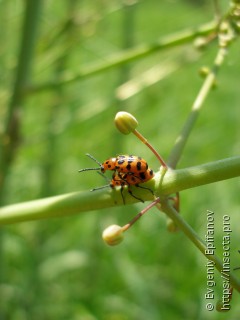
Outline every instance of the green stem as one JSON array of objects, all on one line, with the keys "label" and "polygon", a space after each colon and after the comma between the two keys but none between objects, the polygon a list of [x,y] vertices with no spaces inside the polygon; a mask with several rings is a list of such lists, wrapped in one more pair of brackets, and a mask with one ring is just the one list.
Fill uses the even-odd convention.
[{"label": "green stem", "polygon": [[[159,191],[163,194],[169,194],[174,193],[191,188],[212,183],[219,181],[228,179],[240,176],[240,156],[230,158],[226,158],[226,159],[208,163],[202,165],[191,167],[185,169],[175,170],[168,169],[164,177],[162,184],[160,183],[159,187]],[[160,182],[160,176],[159,179]]]},{"label": "green stem", "polygon": [[28,0],[26,3],[25,13],[22,30],[22,37],[20,47],[20,49],[15,77],[15,82],[13,86],[11,99],[10,99],[7,113],[5,121],[5,127],[3,131],[3,138],[0,147],[0,155],[1,153],[0,162],[0,199],[2,198],[7,174],[15,155],[16,149],[19,143],[20,112],[19,111],[23,102],[23,97],[22,92],[27,83],[29,76],[35,42],[36,42],[36,30],[39,19],[38,19],[42,2],[41,0]]},{"label": "green stem", "polygon": [[207,24],[203,25],[198,28],[193,28],[185,30],[169,36],[164,37],[151,44],[147,44],[134,48],[129,49],[120,54],[111,57],[105,58],[106,62],[104,62],[93,64],[82,69],[78,74],[74,74],[67,76],[62,76],[61,78],[55,79],[52,81],[35,86],[30,87],[26,87],[26,93],[30,93],[39,92],[45,90],[50,90],[54,89],[59,86],[68,84],[97,74],[125,64],[140,59],[160,50],[173,47],[187,43],[191,41],[198,36],[204,36],[209,34],[213,32],[216,28],[216,22],[212,22]]},{"label": "green stem", "polygon": [[22,90],[27,84],[30,72],[32,61],[33,51],[35,46],[37,29],[42,1],[40,0],[27,0],[26,3],[25,15],[23,23],[22,32],[22,36],[18,61],[16,72],[16,76],[13,91],[12,97],[10,101],[6,126],[8,128],[10,124],[15,108],[19,107],[19,104],[21,104]]},{"label": "green stem", "polygon": [[226,48],[220,48],[219,50],[212,69],[209,73],[204,82],[193,104],[192,108],[183,128],[180,134],[176,140],[175,144],[169,157],[168,163],[170,167],[175,168],[183,152],[183,150],[189,137],[195,123],[199,115],[200,110],[210,91],[216,80],[216,76],[219,69],[223,62],[226,55]]},{"label": "green stem", "polygon": [[[92,192],[78,192],[57,196],[32,201],[18,204],[11,205],[0,208],[0,225],[15,223],[23,221],[27,221],[43,219],[47,219],[53,217],[69,216],[75,214],[88,211],[108,208],[123,204],[120,189],[114,190],[110,188]],[[159,173],[151,180],[147,184],[151,189],[156,191],[156,196],[168,195],[186,189],[235,177],[240,176],[240,156],[202,165],[179,170],[173,170],[169,169],[166,173],[162,182],[160,182],[161,178]],[[153,200],[152,194],[144,189],[138,188],[134,188],[134,194],[146,200]],[[138,201],[129,195],[127,191],[123,191],[127,205]]]},{"label": "green stem", "polygon": [[[187,224],[180,214],[174,208],[169,205],[168,201],[161,201],[161,205],[160,210],[164,211],[167,214],[169,218],[173,220],[191,241],[209,260],[213,261],[216,268],[220,273],[223,269],[223,266],[221,260],[214,254],[206,254],[207,248],[205,243],[191,227],[191,226]],[[230,273],[229,275],[230,277],[230,282],[233,287],[239,292],[240,292],[240,282],[234,275]]]}]

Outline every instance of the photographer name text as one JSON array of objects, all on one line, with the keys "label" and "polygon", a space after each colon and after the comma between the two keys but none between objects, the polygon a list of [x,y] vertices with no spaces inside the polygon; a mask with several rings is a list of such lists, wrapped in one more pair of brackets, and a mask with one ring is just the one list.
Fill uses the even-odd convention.
[{"label": "photographer name text", "polygon": [[[212,311],[214,309],[214,305],[213,301],[215,296],[214,290],[216,286],[215,277],[215,263],[210,256],[214,255],[216,250],[214,233],[215,233],[214,215],[214,211],[207,210],[207,227],[205,236],[206,246],[205,255],[209,257],[206,264],[206,273],[207,283],[205,297],[207,301],[206,308],[208,311]],[[231,306],[230,305],[231,295],[232,293],[230,283],[230,253],[231,233],[230,218],[228,215],[224,215],[222,219],[222,229],[223,233],[222,240],[222,268],[221,272],[222,284],[221,310],[224,311],[230,310]]]}]

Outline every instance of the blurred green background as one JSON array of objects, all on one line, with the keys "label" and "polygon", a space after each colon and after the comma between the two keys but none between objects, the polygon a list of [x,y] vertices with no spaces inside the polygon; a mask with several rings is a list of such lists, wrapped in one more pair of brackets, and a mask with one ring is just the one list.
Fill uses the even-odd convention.
[{"label": "blurred green background", "polygon": [[[207,260],[180,231],[173,235],[166,230],[166,217],[154,208],[127,232],[125,241],[118,247],[108,248],[101,239],[103,229],[113,223],[124,225],[144,207],[143,203],[130,206],[103,210],[72,217],[7,226],[1,229],[0,242],[0,319],[24,320],[29,319],[117,320],[136,319],[237,319],[240,311],[239,295],[234,292],[230,312],[223,314],[206,311],[206,300],[204,296],[207,290],[206,266]],[[206,65],[211,66],[217,51],[217,41],[202,51],[196,51],[192,43],[172,49],[160,51],[134,62],[48,90],[27,94],[22,101],[20,121],[21,143],[9,173],[5,193],[4,204],[16,203],[59,194],[90,189],[104,184],[104,180],[93,172],[78,174],[77,170],[94,165],[84,154],[91,153],[100,161],[120,153],[139,155],[145,158],[155,171],[159,163],[146,147],[132,135],[122,136],[115,128],[113,121],[116,112],[122,110],[133,113],[139,121],[139,129],[166,160],[186,118],[203,80],[198,76],[199,67]],[[31,63],[30,85],[40,85],[54,79],[58,80],[62,74],[72,74],[97,63],[108,62],[110,57],[129,47],[150,43],[161,37],[189,27],[195,27],[212,20],[214,16],[213,1],[162,0],[134,1],[73,1],[44,1],[40,9],[36,45]],[[178,167],[183,168],[238,155],[240,146],[239,137],[239,43],[235,42],[232,47],[219,75],[218,86],[208,98],[190,138]],[[222,217],[226,214],[231,217],[231,268],[240,266],[239,219],[239,178],[181,192],[181,213],[202,238],[206,234],[207,209],[215,212],[215,237],[218,255],[222,257]],[[1,107],[0,114],[2,120],[6,116],[17,65],[22,23],[25,9],[25,1],[4,0],[0,2],[1,43],[0,58],[1,69],[0,82]],[[216,272],[215,302],[222,297],[222,289],[220,275]],[[227,2],[222,0],[221,8],[226,10]]]}]

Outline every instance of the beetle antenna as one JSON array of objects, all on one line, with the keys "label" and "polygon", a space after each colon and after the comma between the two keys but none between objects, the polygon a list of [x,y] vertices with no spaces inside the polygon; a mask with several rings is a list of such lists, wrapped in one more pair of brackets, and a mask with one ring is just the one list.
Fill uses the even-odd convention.
[{"label": "beetle antenna", "polygon": [[87,153],[86,156],[87,156],[94,161],[100,166],[102,165],[99,161],[90,154]]},{"label": "beetle antenna", "polygon": [[85,168],[77,171],[80,172],[93,170],[100,170],[100,168]]},{"label": "beetle antenna", "polygon": [[107,182],[110,184],[110,180],[101,172],[98,172],[96,173],[103,177],[106,181]]},{"label": "beetle antenna", "polygon": [[101,166],[102,164],[96,159],[91,155],[87,153],[86,155],[100,166],[99,168],[87,168],[79,170],[79,172],[87,171],[94,170],[101,170]]},{"label": "beetle antenna", "polygon": [[89,191],[94,191],[102,189],[109,187],[110,187],[109,183],[108,185],[106,185],[92,189]]}]

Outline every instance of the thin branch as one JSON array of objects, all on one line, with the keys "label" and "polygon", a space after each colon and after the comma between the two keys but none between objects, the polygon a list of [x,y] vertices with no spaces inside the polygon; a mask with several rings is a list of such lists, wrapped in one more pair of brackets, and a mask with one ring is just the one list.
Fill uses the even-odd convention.
[{"label": "thin branch", "polygon": [[199,115],[199,113],[203,105],[216,80],[216,76],[218,71],[224,60],[226,53],[227,48],[220,48],[219,50],[212,69],[209,73],[204,82],[193,104],[189,115],[184,125],[180,134],[177,138],[174,146],[169,157],[168,163],[170,167],[175,168],[179,161],[191,132],[194,126]]},{"label": "thin branch", "polygon": [[[223,269],[223,266],[221,260],[215,255],[217,254],[207,254],[207,248],[205,243],[192,228],[191,226],[187,224],[180,214],[172,207],[171,207],[167,201],[163,201],[161,204],[161,208],[160,209],[166,213],[170,219],[172,219],[176,224],[184,233],[197,248],[210,260],[214,262],[214,265],[219,272],[221,273]],[[240,291],[240,282],[231,272],[229,275],[231,284],[239,293]]]},{"label": "thin branch", "polygon": [[229,10],[226,14],[218,24],[218,35],[219,49],[212,68],[209,72],[194,102],[188,118],[187,119],[180,134],[176,140],[176,141],[169,158],[168,163],[170,167],[175,168],[180,159],[187,141],[195,123],[198,117],[200,111],[210,91],[214,85],[216,80],[216,76],[220,68],[224,61],[229,46],[232,42],[239,34],[239,5],[236,0],[236,3],[233,2]]},{"label": "thin branch", "polygon": [[115,55],[112,57],[107,57],[106,62],[102,62],[94,64],[87,66],[81,70],[76,74],[68,75],[63,75],[62,77],[49,82],[25,88],[25,93],[31,93],[40,92],[46,90],[52,90],[59,86],[69,84],[80,80],[84,78],[92,76],[133,61],[136,61],[141,58],[146,57],[155,52],[164,49],[174,47],[190,42],[198,36],[204,36],[210,34],[216,30],[216,22],[212,22],[201,26],[197,28],[190,28],[186,30],[179,32],[175,34],[166,36],[151,44],[147,44],[134,48],[129,49],[120,54]]}]

